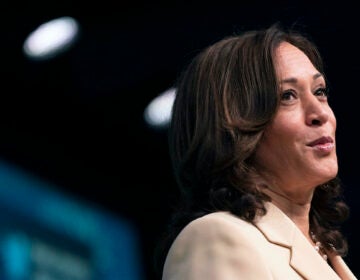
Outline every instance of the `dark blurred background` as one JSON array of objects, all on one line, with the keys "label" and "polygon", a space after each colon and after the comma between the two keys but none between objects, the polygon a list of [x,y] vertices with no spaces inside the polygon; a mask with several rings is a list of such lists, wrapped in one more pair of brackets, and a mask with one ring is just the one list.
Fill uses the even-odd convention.
[{"label": "dark blurred background", "polygon": [[[153,1],[98,1],[80,2],[66,1],[5,2],[0,20],[1,47],[0,144],[0,159],[15,165],[57,186],[62,192],[89,202],[133,223],[139,232],[143,266],[147,280],[157,279],[152,266],[153,251],[169,218],[176,191],[167,149],[166,129],[153,129],[144,122],[143,113],[145,108],[153,98],[172,86],[180,70],[199,50],[225,36],[251,28],[266,27],[277,20],[286,25],[294,25],[306,32],[318,45],[324,57],[328,77],[331,83],[330,101],[338,120],[337,146],[340,168],[340,175],[345,187],[345,197],[351,208],[351,216],[344,229],[350,244],[350,252],[346,259],[352,270],[359,276],[360,243],[357,238],[359,231],[356,226],[360,213],[360,207],[357,201],[360,194],[357,174],[359,155],[358,143],[359,115],[359,84],[360,60],[358,40],[360,23],[358,9],[347,2],[326,3],[297,1],[235,1],[195,1],[191,2],[169,1],[164,3]],[[62,16],[71,16],[79,22],[81,29],[79,39],[68,51],[47,61],[31,61],[22,54],[22,45],[26,36],[43,22]]]}]

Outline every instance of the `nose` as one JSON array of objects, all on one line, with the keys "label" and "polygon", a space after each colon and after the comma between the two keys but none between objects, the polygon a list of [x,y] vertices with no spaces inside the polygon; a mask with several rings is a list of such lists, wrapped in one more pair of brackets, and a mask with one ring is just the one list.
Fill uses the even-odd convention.
[{"label": "nose", "polygon": [[304,106],[306,106],[305,110],[306,114],[306,124],[310,126],[320,126],[327,122],[329,118],[329,107],[327,102],[323,102],[319,100],[316,96],[312,95],[311,96]]}]

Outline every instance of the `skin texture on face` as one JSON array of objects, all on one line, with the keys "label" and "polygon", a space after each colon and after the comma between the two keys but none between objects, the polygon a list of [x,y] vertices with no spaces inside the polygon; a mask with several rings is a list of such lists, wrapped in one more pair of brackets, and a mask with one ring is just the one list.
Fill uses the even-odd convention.
[{"label": "skin texture on face", "polygon": [[278,80],[280,84],[280,105],[273,121],[266,129],[255,156],[255,160],[260,172],[263,172],[271,190],[294,201],[301,203],[311,200],[315,187],[335,177],[338,171],[338,167],[335,143],[336,119],[333,112],[328,103],[325,79],[313,65],[307,56],[301,50],[286,42],[282,42],[276,52],[275,64]]}]

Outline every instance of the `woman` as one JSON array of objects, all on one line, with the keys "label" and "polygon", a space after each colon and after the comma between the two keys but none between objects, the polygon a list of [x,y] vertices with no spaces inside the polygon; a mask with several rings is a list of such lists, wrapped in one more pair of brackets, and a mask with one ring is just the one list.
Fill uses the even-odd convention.
[{"label": "woman", "polygon": [[302,35],[274,25],[264,30],[252,31],[223,39],[204,50],[190,64],[179,80],[170,129],[170,149],[176,177],[183,196],[181,203],[174,216],[162,276],[163,280],[183,279],[190,280],[275,279],[279,280],[306,279],[342,280],[357,279],[343,260],[348,250],[346,240],[339,229],[348,216],[348,207],[341,199],[341,185],[337,177],[338,167],[335,136],[336,128],[336,119],[328,101],[328,88],[321,57],[315,45]]}]

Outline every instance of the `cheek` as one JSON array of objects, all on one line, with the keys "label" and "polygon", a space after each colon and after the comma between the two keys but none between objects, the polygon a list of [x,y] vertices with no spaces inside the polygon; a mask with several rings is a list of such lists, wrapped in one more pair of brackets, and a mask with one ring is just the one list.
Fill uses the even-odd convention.
[{"label": "cheek", "polygon": [[295,139],[296,139],[299,132],[299,127],[298,123],[296,123],[288,121],[284,122],[279,122],[279,121],[275,124],[277,125],[273,125],[265,132],[264,137],[265,135],[264,140],[266,142],[271,146],[275,147],[281,145],[285,147]]},{"label": "cheek", "polygon": [[300,128],[299,124],[301,116],[302,115],[292,111],[291,114],[284,112],[280,110],[275,117],[272,122],[267,127],[264,132],[263,137],[259,144],[256,156],[259,162],[266,160],[275,160],[279,157],[283,157],[285,153],[289,152],[294,148],[294,144],[300,132]]},{"label": "cheek", "polygon": [[330,120],[333,126],[334,130],[336,130],[337,125],[337,121],[335,116],[333,112],[332,112]]},{"label": "cheek", "polygon": [[270,161],[275,161],[289,154],[291,154],[294,149],[294,145],[298,141],[296,141],[299,132],[298,125],[288,122],[284,123],[278,123],[277,121],[276,125],[272,125],[268,127],[264,133],[263,138],[259,144],[257,151],[257,159],[259,162]]},{"label": "cheek", "polygon": [[333,110],[332,109],[328,104],[327,107],[327,111],[329,118],[328,122],[333,126],[334,130],[335,130],[337,126],[337,122],[336,117]]},{"label": "cheek", "polygon": [[264,164],[268,164],[269,161],[273,162],[287,147],[289,147],[285,127],[279,129],[275,126],[269,126],[264,133],[262,140],[260,142],[256,152],[256,162]]}]

